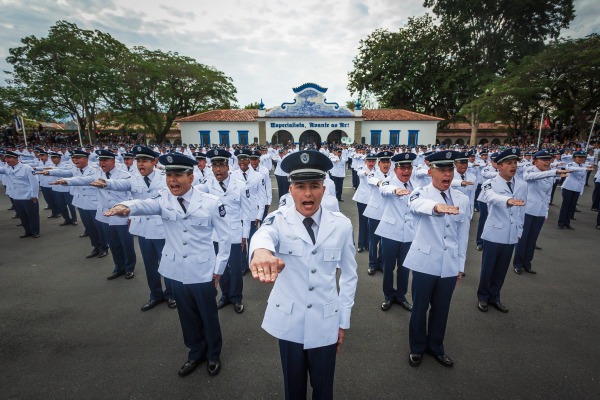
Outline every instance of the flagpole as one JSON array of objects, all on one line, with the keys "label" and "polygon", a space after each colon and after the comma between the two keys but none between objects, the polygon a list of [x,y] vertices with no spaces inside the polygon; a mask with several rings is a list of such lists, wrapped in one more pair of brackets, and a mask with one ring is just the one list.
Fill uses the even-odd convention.
[{"label": "flagpole", "polygon": [[586,151],[588,150],[589,146],[589,145],[591,138],[598,114],[598,110],[597,108],[595,115],[590,131],[590,132],[586,146]]},{"label": "flagpole", "polygon": [[544,117],[545,111],[546,106],[544,106],[540,122],[537,145],[538,150],[540,149],[540,145],[542,129]]},{"label": "flagpole", "polygon": [[76,122],[79,137],[80,143],[81,148],[83,149],[82,138],[80,128],[78,121],[76,121],[73,114],[71,114],[72,119],[75,124]]},{"label": "flagpole", "polygon": [[25,126],[23,117],[21,115],[20,120],[21,118],[21,122],[23,134],[25,145],[26,146],[28,145],[27,142]]}]

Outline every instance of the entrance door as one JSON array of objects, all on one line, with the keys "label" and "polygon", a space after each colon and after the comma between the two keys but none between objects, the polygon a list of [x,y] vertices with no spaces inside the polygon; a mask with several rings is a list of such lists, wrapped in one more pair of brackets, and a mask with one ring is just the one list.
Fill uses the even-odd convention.
[{"label": "entrance door", "polygon": [[211,145],[210,136],[210,131],[199,131],[200,137],[200,145],[204,147],[208,147]]},{"label": "entrance door", "polygon": [[319,149],[321,145],[321,137],[318,132],[317,132],[313,130],[309,130],[302,133],[299,139],[300,149],[303,149],[306,145],[310,145],[317,149]]},{"label": "entrance door", "polygon": [[230,143],[229,138],[229,131],[219,131],[219,141],[221,145],[229,147]]}]

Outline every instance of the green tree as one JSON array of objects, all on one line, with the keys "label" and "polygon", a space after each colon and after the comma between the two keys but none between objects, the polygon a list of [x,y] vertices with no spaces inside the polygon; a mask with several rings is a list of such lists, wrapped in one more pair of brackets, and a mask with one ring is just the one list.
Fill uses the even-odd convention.
[{"label": "green tree", "polygon": [[254,102],[242,107],[245,109],[260,109],[260,105],[259,102]]},{"label": "green tree", "polygon": [[95,117],[98,111],[104,104],[101,93],[106,90],[102,85],[115,85],[115,72],[114,66],[118,59],[126,59],[129,52],[126,46],[108,34],[98,31],[84,30],[71,23],[59,20],[50,30],[47,38],[31,36],[22,39],[23,46],[10,49],[7,61],[14,67],[9,82],[21,95],[29,114],[44,111],[49,114],[56,114],[62,116],[70,114],[76,118],[83,130],[87,130],[95,141]]},{"label": "green tree", "polygon": [[214,68],[201,64],[190,58],[171,52],[165,52],[158,50],[149,50],[143,47],[135,47],[127,60],[120,60],[117,67],[119,80],[117,85],[107,87],[115,90],[102,94],[112,110],[130,113],[141,121],[155,137],[158,142],[162,142],[173,125],[174,119],[217,108],[229,108],[235,101],[236,90],[229,77]]}]

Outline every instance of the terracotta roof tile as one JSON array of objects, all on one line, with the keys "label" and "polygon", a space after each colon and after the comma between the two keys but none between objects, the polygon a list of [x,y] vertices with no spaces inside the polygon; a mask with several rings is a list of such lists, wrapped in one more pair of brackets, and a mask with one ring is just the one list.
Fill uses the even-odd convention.
[{"label": "terracotta roof tile", "polygon": [[228,109],[226,110],[213,110],[178,119],[174,122],[254,122],[258,115],[258,109]]},{"label": "terracotta roof tile", "polygon": [[443,121],[443,118],[436,117],[405,110],[401,109],[381,109],[369,110],[365,109],[363,112],[364,121]]}]

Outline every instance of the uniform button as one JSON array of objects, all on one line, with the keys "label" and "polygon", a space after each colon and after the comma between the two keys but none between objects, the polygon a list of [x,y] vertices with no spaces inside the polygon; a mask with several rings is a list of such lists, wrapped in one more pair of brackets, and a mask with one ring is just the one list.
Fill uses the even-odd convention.
[{"label": "uniform button", "polygon": [[181,244],[186,245],[187,245],[187,242],[184,242]]},{"label": "uniform button", "polygon": [[445,236],[442,238],[446,239],[448,237]]},{"label": "uniform button", "polygon": [[312,304],[309,304],[308,303],[307,308],[311,309],[309,308],[312,308]]},{"label": "uniform button", "polygon": [[446,223],[446,227],[449,227],[451,225],[447,224]]},{"label": "uniform button", "polygon": [[187,216],[182,219],[187,220]]},{"label": "uniform button", "polygon": [[444,250],[447,250],[446,246],[445,248],[444,246]]},{"label": "uniform button", "polygon": [[313,255],[317,253],[317,252],[318,251],[314,250],[311,252]]},{"label": "uniform button", "polygon": [[315,288],[311,286],[310,288],[309,286],[309,291],[313,291],[314,289]]},{"label": "uniform button", "polygon": [[184,255],[183,258],[187,258],[187,255]]},{"label": "uniform button", "polygon": [[279,307],[280,305],[281,304],[276,304],[276,307]]},{"label": "uniform button", "polygon": [[292,253],[291,249],[290,251],[288,251],[289,254],[293,254]]},{"label": "uniform button", "polygon": [[312,269],[311,272],[312,273],[316,273],[316,269]]},{"label": "uniform button", "polygon": [[187,231],[187,229],[184,229],[183,232],[186,233]]}]

